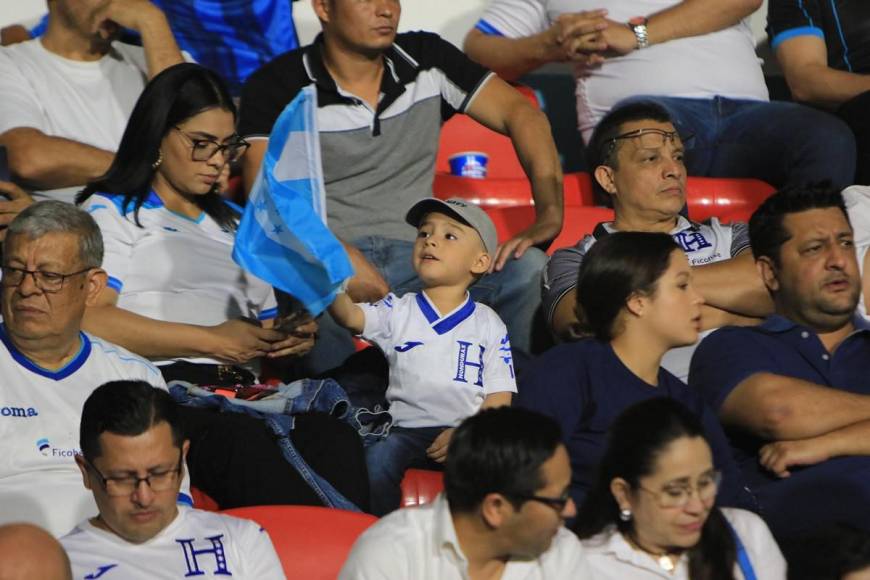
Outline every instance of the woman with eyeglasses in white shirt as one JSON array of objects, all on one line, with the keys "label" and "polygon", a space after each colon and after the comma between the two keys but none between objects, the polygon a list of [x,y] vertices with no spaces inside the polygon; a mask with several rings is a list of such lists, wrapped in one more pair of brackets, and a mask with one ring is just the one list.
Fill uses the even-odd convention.
[{"label": "woman with eyeglasses in white shirt", "polygon": [[693,413],[672,398],[656,398],[631,406],[612,425],[605,454],[601,461],[596,479],[577,515],[574,531],[582,541],[597,579],[625,580],[665,578],[684,580],[781,580],[786,578],[786,565],[778,546],[761,518],[748,511],[732,508],[717,508],[715,504],[720,475],[714,468],[712,454],[701,424]]}]

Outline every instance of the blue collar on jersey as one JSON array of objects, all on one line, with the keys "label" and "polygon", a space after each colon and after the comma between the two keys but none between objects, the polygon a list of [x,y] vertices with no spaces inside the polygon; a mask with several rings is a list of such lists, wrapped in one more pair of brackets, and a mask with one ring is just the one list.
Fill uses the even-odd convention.
[{"label": "blue collar on jersey", "polygon": [[79,350],[76,354],[66,365],[55,371],[48,370],[35,364],[16,348],[7,335],[5,328],[5,324],[0,324],[0,339],[14,360],[20,365],[30,371],[41,376],[57,381],[61,380],[75,373],[87,360],[91,352],[91,342],[85,333],[79,332],[80,342],[80,346]]},{"label": "blue collar on jersey", "polygon": [[465,303],[451,314],[442,319],[437,312],[423,291],[416,294],[416,301],[418,306],[425,317],[437,334],[441,335],[446,333],[471,316],[475,309],[475,302],[471,300],[467,292]]}]

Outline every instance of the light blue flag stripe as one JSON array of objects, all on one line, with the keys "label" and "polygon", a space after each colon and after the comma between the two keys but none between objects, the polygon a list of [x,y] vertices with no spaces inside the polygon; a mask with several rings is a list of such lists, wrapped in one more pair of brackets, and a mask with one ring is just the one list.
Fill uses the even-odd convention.
[{"label": "light blue flag stripe", "polygon": [[284,110],[274,125],[265,156],[240,223],[233,251],[233,258],[241,267],[276,287],[292,295],[304,304],[311,314],[318,315],[331,303],[343,281],[354,274],[345,250],[326,226],[325,194],[320,157],[319,137],[316,124],[316,94],[312,86],[302,91]]}]

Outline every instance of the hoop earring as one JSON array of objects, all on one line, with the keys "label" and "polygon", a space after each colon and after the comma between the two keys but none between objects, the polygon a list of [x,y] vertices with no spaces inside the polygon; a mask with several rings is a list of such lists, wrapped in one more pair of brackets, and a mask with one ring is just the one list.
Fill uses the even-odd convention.
[{"label": "hoop earring", "polygon": [[619,517],[621,521],[626,522],[630,521],[632,517],[632,513],[630,509],[622,509],[619,513]]},{"label": "hoop earring", "polygon": [[161,164],[163,160],[162,154],[162,150],[158,150],[158,156],[157,161],[153,162],[151,166],[153,170],[156,170]]}]

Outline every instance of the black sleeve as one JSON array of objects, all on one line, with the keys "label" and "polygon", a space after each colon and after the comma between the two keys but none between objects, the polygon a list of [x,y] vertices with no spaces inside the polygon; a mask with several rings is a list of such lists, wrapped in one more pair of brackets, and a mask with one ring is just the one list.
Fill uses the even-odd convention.
[{"label": "black sleeve", "polygon": [[403,50],[416,62],[422,72],[431,72],[440,84],[440,91],[442,98],[442,116],[445,120],[457,112],[464,112],[475,95],[492,73],[487,69],[470,59],[459,49],[436,34],[424,32],[414,32],[402,35],[395,45],[399,50]]},{"label": "black sleeve", "polygon": [[772,50],[776,50],[777,46],[783,41],[796,36],[807,35],[814,35],[824,38],[822,13],[817,0],[769,0],[768,7],[767,32]]},{"label": "black sleeve", "polygon": [[238,133],[243,137],[268,136],[271,132],[272,127],[280,114],[304,86],[310,82],[302,62],[301,49],[280,56],[263,66],[248,78],[242,89],[240,105]]}]

